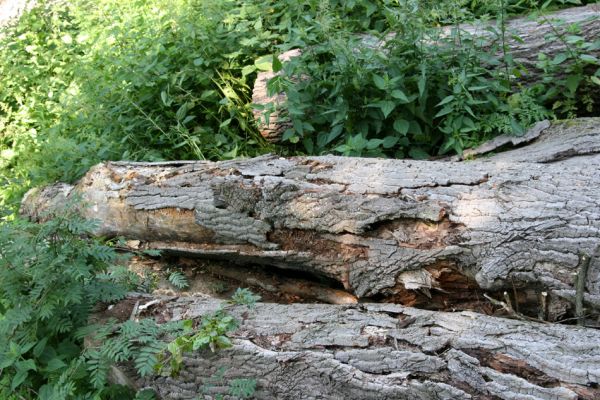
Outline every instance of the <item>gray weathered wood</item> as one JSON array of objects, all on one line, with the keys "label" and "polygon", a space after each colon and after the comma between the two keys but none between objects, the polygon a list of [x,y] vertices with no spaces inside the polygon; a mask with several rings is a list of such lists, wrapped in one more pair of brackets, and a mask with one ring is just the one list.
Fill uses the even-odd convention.
[{"label": "gray weathered wood", "polygon": [[[588,41],[593,42],[600,34],[600,6],[594,4],[588,6],[565,9],[549,14],[542,14],[536,17],[519,17],[507,21],[506,30],[506,48],[516,63],[523,67],[519,80],[523,82],[533,82],[539,79],[541,71],[536,67],[539,53],[544,53],[551,59],[558,53],[568,51],[564,40],[548,39],[557,35],[565,36],[570,26],[576,25],[580,27],[579,35]],[[282,112],[285,108],[286,95],[282,93],[272,96],[267,95],[267,83],[275,74],[271,72],[262,72],[258,74],[253,89],[253,103],[263,105],[272,104],[275,110],[266,121],[262,111],[256,110],[254,114],[262,135],[269,141],[278,142],[285,130],[292,125]],[[474,37],[482,39],[481,47],[485,49],[495,46],[501,47],[500,38],[489,31],[490,27],[497,30],[496,21],[486,23],[474,24],[464,24],[460,26],[461,31]],[[378,47],[385,51],[385,42],[391,35],[382,40],[364,35],[365,46]],[[281,61],[286,61],[301,54],[301,49],[296,49],[283,53],[280,57]],[[444,27],[441,32],[441,36],[448,36],[454,27]],[[590,50],[590,54],[600,55],[600,49]],[[430,38],[426,40],[435,42],[437,38]]]},{"label": "gray weathered wood", "polygon": [[[89,203],[82,213],[101,222],[97,234],[145,241],[144,246],[185,256],[224,259],[241,264],[252,263],[291,269],[335,279],[357,297],[379,296],[407,305],[444,303],[455,296],[479,305],[482,290],[501,300],[504,289],[533,316],[538,315],[537,300],[541,291],[547,291],[550,320],[559,319],[573,310],[579,251],[590,254],[600,242],[600,119],[584,119],[554,124],[530,145],[488,158],[465,162],[365,159],[328,156],[284,159],[273,156],[227,162],[107,163],[94,167],[76,186],[57,185],[27,194],[22,213],[35,217],[53,202],[63,203],[65,195],[79,194]],[[594,260],[587,275],[584,301],[587,307],[600,308],[600,262]]]},{"label": "gray weathered wood", "polygon": [[[257,304],[255,308],[239,306],[228,309],[242,324],[232,335],[234,348],[213,353],[207,350],[191,353],[185,357],[182,372],[174,378],[161,376],[142,379],[125,370],[138,387],[152,387],[163,399],[192,399],[203,393],[209,399],[219,393],[227,395],[227,381],[238,378],[257,379],[256,399],[515,399],[590,400],[600,398],[600,331],[570,326],[532,323],[485,316],[469,312],[455,313],[434,312],[388,304],[365,304],[343,306],[308,304]],[[186,298],[165,298],[149,312],[163,321],[169,320],[194,319],[215,311],[223,305],[217,300]],[[217,382],[213,379],[221,368],[226,369],[223,379]]]}]

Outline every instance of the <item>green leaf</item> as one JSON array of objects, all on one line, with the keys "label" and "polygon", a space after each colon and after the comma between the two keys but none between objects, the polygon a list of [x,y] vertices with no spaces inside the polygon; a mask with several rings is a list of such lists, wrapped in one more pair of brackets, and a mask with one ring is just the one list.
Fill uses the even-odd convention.
[{"label": "green leaf", "polygon": [[307,137],[303,139],[303,144],[308,154],[313,154],[314,152],[314,144],[312,139],[308,137]]},{"label": "green leaf", "polygon": [[46,372],[51,372],[59,370],[64,368],[68,365],[60,359],[55,357],[50,360],[47,364],[45,368]]},{"label": "green leaf", "polygon": [[28,371],[26,370],[18,370],[14,376],[11,382],[11,390],[14,390],[13,391],[24,382],[28,375]]},{"label": "green leaf", "polygon": [[569,75],[565,81],[565,85],[569,90],[573,95],[575,93],[583,77],[580,75]]},{"label": "green leaf", "polygon": [[242,75],[244,77],[256,71],[257,69],[258,68],[254,65],[248,65],[244,67],[241,69]]},{"label": "green leaf", "polygon": [[383,100],[376,103],[375,104],[382,112],[384,116],[384,118],[387,118],[390,114],[396,107],[396,103],[392,101],[387,100]]},{"label": "green leaf", "polygon": [[446,97],[436,105],[438,107],[446,104],[450,102],[455,99],[454,95],[450,95]]},{"label": "green leaf", "polygon": [[423,150],[417,147],[409,150],[409,156],[414,159],[419,160],[429,159],[429,154]]},{"label": "green leaf", "polygon": [[599,64],[599,62],[600,60],[596,57],[592,55],[588,54],[584,54],[580,55],[580,57],[581,60],[587,63],[595,64]]},{"label": "green leaf", "polygon": [[273,55],[272,71],[276,73],[282,70],[283,66],[281,62],[277,56],[275,55]]},{"label": "green leaf", "polygon": [[419,97],[423,97],[426,87],[426,65],[422,63],[421,68],[421,75],[417,83],[419,92]]},{"label": "green leaf", "polygon": [[566,53],[558,53],[551,62],[554,65],[558,65],[567,60],[568,56],[568,54]]},{"label": "green leaf", "polygon": [[448,105],[438,112],[434,117],[435,118],[441,117],[451,113],[453,111],[453,107],[449,105]]},{"label": "green leaf", "polygon": [[379,147],[383,144],[384,141],[381,139],[370,139],[367,143],[366,149],[371,150],[375,149]]},{"label": "green leaf", "polygon": [[255,60],[254,64],[258,70],[263,71],[272,71],[273,61],[273,56],[271,53],[270,55],[266,55],[259,58]]},{"label": "green leaf", "polygon": [[590,78],[593,83],[595,83],[595,84],[600,86],[600,80],[599,78],[595,76],[591,76]]},{"label": "green leaf", "polygon": [[397,119],[394,121],[393,128],[394,130],[399,133],[405,135],[407,134],[409,130],[410,124],[409,122],[403,119]]},{"label": "green leaf", "polygon": [[391,96],[402,101],[404,103],[409,103],[410,101],[406,95],[405,94],[405,93],[398,89],[392,91]]},{"label": "green leaf", "polygon": [[387,85],[387,83],[385,79],[384,78],[377,75],[373,75],[373,81],[376,87],[382,90],[386,89]]},{"label": "green leaf", "polygon": [[515,118],[511,118],[510,122],[512,130],[513,130],[513,134],[517,136],[521,136],[525,133],[525,129]]},{"label": "green leaf", "polygon": [[330,143],[335,139],[342,133],[343,129],[343,125],[337,125],[333,127],[330,132],[327,136],[326,144]]},{"label": "green leaf", "polygon": [[388,136],[384,138],[382,144],[384,148],[388,149],[393,147],[398,143],[399,139],[398,137],[392,136]]}]

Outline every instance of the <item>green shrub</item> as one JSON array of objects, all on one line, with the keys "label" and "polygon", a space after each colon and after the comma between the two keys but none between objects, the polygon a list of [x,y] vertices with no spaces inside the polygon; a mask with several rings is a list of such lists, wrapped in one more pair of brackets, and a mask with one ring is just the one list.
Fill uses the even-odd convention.
[{"label": "green shrub", "polygon": [[65,399],[92,390],[84,361],[81,357],[83,342],[78,332],[87,326],[90,313],[99,302],[112,302],[123,298],[127,290],[127,274],[112,269],[112,265],[117,261],[117,255],[112,249],[95,240],[83,238],[93,225],[70,212],[58,215],[41,225],[18,220],[0,225],[0,368],[2,372],[0,380],[0,398],[13,398]]},{"label": "green shrub", "polygon": [[431,10],[423,9],[415,2],[407,2],[407,8],[399,8],[388,15],[390,35],[384,47],[367,45],[362,37],[341,34],[321,44],[309,48],[299,57],[284,65],[284,78],[276,78],[269,83],[274,91],[285,90],[288,99],[285,109],[293,125],[283,136],[284,140],[304,145],[300,151],[317,154],[334,150],[345,155],[356,155],[424,158],[433,155],[441,155],[451,151],[459,153],[498,133],[523,133],[526,126],[551,115],[536,99],[531,89],[519,88],[515,91],[509,69],[514,68],[509,57],[493,56],[502,52],[502,44],[483,50],[481,41],[459,30],[453,30],[449,36],[440,36],[439,29],[427,27],[425,21]]}]

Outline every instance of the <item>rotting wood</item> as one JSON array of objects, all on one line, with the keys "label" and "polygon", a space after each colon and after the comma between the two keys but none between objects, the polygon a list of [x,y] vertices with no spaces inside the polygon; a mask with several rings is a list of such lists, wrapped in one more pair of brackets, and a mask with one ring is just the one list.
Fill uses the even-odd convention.
[{"label": "rotting wood", "polygon": [[[209,264],[202,266],[203,270],[211,274],[220,276],[235,280],[239,282],[241,286],[250,286],[257,287],[267,292],[283,295],[288,295],[295,296],[304,301],[311,300],[329,304],[354,304],[358,302],[357,298],[349,293],[342,290],[335,289],[304,279],[295,279],[278,276],[254,269],[254,270],[234,265]],[[193,259],[179,260],[178,265],[193,266],[195,261]]]},{"label": "rotting wood", "polygon": [[[550,321],[574,316],[578,252],[591,253],[600,243],[600,119],[589,118],[553,124],[529,145],[481,160],[459,162],[364,159],[327,156],[283,159],[273,156],[227,162],[107,163],[96,166],[75,186],[60,184],[28,193],[21,212],[34,218],[53,204],[63,204],[66,197],[78,194],[88,203],[82,214],[101,221],[97,233],[103,236],[119,236],[142,241],[141,247],[163,250],[166,254],[227,260],[240,264],[258,264],[300,271],[337,280],[347,291],[360,298],[391,299],[417,305],[426,304],[427,293],[441,301],[459,299],[471,287],[471,299],[483,299],[483,291],[515,291],[519,308],[533,318],[539,314],[539,292],[546,292],[544,313]],[[592,315],[600,308],[600,264],[595,262],[588,271],[583,302]],[[420,303],[410,299],[412,293],[422,297]]]},{"label": "rotting wood", "polygon": [[[235,378],[257,379],[256,399],[514,399],[592,400],[600,398],[600,331],[570,326],[543,324],[489,317],[470,312],[454,313],[434,312],[388,304],[363,304],[340,306],[317,304],[258,304],[254,307],[236,306],[227,309],[241,324],[232,334],[233,348],[212,353],[208,350],[186,354],[181,374],[175,377],[156,376],[142,379],[123,366],[120,370],[121,374],[129,377],[138,388],[151,387],[164,399],[191,399],[203,393],[209,397],[227,393],[227,382]],[[172,297],[162,301],[147,317],[154,317],[159,321],[200,318],[222,307],[224,303],[211,299]],[[221,381],[209,387],[208,382],[222,367],[226,371]],[[107,310],[101,318],[114,316]],[[134,300],[128,299],[129,308]]]},{"label": "rotting wood", "polygon": [[[566,9],[547,14],[541,14],[536,17],[519,17],[508,20],[506,28],[507,36],[506,47],[516,64],[521,66],[518,79],[522,82],[532,82],[538,79],[541,72],[536,66],[539,54],[543,53],[551,60],[556,54],[569,50],[564,40],[548,40],[548,36],[564,35],[573,25],[578,25],[581,30],[577,34],[586,40],[592,42],[596,39],[600,30],[600,10],[596,4]],[[291,124],[285,116],[285,105],[286,97],[284,93],[279,93],[272,96],[268,96],[267,82],[277,74],[271,72],[260,72],[257,76],[253,89],[253,103],[265,107],[273,109],[267,120],[262,110],[256,109],[254,113],[261,134],[268,140],[272,142],[278,142],[286,129],[290,128]],[[490,33],[490,29],[496,29],[495,20],[487,23],[471,25],[466,23],[459,26],[464,33],[483,40],[482,49],[490,48],[502,39]],[[368,35],[363,35],[363,42],[366,47],[379,47],[383,49],[386,40],[394,35],[389,35],[382,40]],[[301,49],[294,49],[283,53],[278,57],[284,62],[301,54]],[[449,35],[454,26],[442,28],[442,35]],[[590,54],[600,55],[600,49],[591,50]]]}]

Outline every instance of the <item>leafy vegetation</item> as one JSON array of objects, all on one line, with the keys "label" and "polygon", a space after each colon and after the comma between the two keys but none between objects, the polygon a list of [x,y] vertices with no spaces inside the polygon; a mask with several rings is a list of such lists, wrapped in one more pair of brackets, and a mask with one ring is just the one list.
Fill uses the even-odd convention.
[{"label": "leafy vegetation", "polygon": [[[469,0],[431,1],[401,0],[135,0],[76,0],[41,2],[13,25],[0,30],[0,397],[9,399],[130,398],[136,395],[126,388],[107,385],[107,373],[111,363],[131,361],[141,375],[179,372],[185,352],[207,348],[214,351],[231,346],[228,335],[238,324],[225,308],[194,322],[158,325],[151,319],[87,325],[96,306],[121,300],[129,290],[143,290],[155,287],[157,277],[139,277],[122,267],[114,243],[88,238],[94,225],[71,211],[50,215],[45,223],[34,224],[18,219],[14,213],[24,192],[33,186],[79,178],[91,165],[104,160],[226,159],[272,152],[425,158],[461,151],[499,133],[519,134],[539,119],[598,114],[593,94],[600,84],[600,61],[591,54],[600,48],[600,41],[585,41],[578,26],[567,26],[567,34],[555,32],[554,39],[566,43],[566,51],[550,57],[540,53],[537,66],[543,73],[538,81],[522,86],[517,78],[523,71],[506,49],[504,23],[510,15],[545,11],[582,2],[575,0]],[[269,68],[282,73],[270,82],[270,89],[287,93],[286,109],[292,125],[278,148],[263,141],[252,118],[251,87],[258,72]],[[440,35],[439,25],[453,25],[478,18],[497,20],[490,32],[496,44],[488,45],[456,28],[447,36]],[[230,395],[245,398],[257,390],[254,378],[229,381]],[[237,289],[230,303],[252,307],[259,298],[247,289]],[[275,56],[297,46],[305,50],[302,56],[282,65]],[[189,284],[181,272],[171,271],[167,280],[179,289]],[[149,391],[138,393],[137,398],[153,398]],[[387,39],[384,47],[371,45],[382,38]]]},{"label": "leafy vegetation", "polygon": [[[515,62],[506,45],[505,21],[508,11],[519,9],[515,3],[513,7],[500,7],[504,2],[486,2],[485,13],[492,12],[497,18],[496,26],[491,25],[488,38],[474,37],[460,29],[452,29],[448,35],[429,23],[433,12],[419,1],[404,1],[397,7],[385,9],[387,28],[382,34],[365,37],[345,31],[336,31],[320,43],[305,48],[302,55],[281,66],[274,62],[273,69],[282,69],[282,75],[270,80],[271,92],[285,92],[288,98],[283,111],[293,124],[283,135],[283,140],[296,145],[297,151],[319,154],[335,151],[347,155],[407,157],[421,159],[453,152],[458,153],[500,133],[523,134],[528,126],[544,118],[573,117],[582,112],[593,112],[594,102],[590,95],[600,76],[599,60],[588,53],[597,49],[600,42],[587,42],[579,35],[577,26],[568,26],[569,36],[555,35],[554,40],[565,41],[568,50],[548,61],[541,53],[539,67],[546,73],[539,82],[522,84],[517,78],[528,73],[524,67]],[[483,3],[470,2],[472,13],[481,12]],[[462,7],[452,12],[465,16]],[[455,13],[454,23],[461,17]]]},{"label": "leafy vegetation", "polygon": [[[233,1],[182,0],[158,1],[77,0],[70,2],[41,2],[0,36],[0,177],[0,209],[11,212],[27,188],[58,180],[71,181],[79,177],[92,165],[103,160],[225,159],[276,151],[282,153],[336,153],[418,158],[462,150],[500,132],[520,132],[532,122],[550,116],[572,116],[593,109],[592,99],[575,96],[598,85],[598,72],[589,68],[598,62],[586,56],[599,44],[578,40],[576,30],[566,40],[572,42],[566,58],[539,61],[548,74],[538,86],[523,88],[511,81],[509,68],[518,69],[509,56],[495,57],[494,49],[483,49],[478,41],[458,31],[442,40],[435,27],[480,18],[500,17],[497,32],[502,35],[502,22],[510,15],[582,3],[577,0],[452,0],[448,1],[382,0],[329,1],[255,0]],[[276,148],[266,143],[258,133],[252,115],[251,88],[257,72],[276,54],[297,47],[309,50],[284,68],[287,78],[271,85],[288,93],[288,109],[295,126],[286,136],[286,145]],[[382,37],[392,32],[397,33],[384,50],[358,45],[363,33]],[[552,74],[568,64],[574,77],[557,82]],[[434,38],[441,45],[426,44]]]},{"label": "leafy vegetation", "polygon": [[0,226],[0,356],[0,397],[8,399],[19,398],[64,399],[79,393],[100,396],[104,387],[91,381],[86,371],[86,363],[81,354],[82,346],[82,328],[87,326],[90,315],[98,303],[116,301],[123,298],[134,279],[128,271],[114,267],[119,258],[114,251],[97,240],[81,238],[93,228],[93,224],[83,220],[74,212],[66,212],[55,216],[45,223],[39,224],[18,221]]}]

